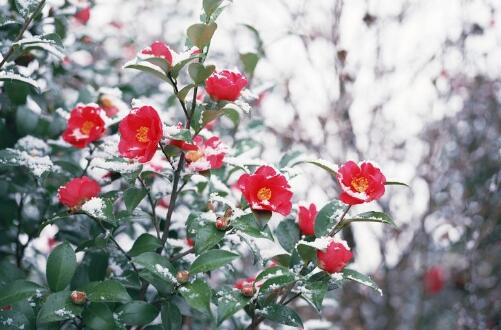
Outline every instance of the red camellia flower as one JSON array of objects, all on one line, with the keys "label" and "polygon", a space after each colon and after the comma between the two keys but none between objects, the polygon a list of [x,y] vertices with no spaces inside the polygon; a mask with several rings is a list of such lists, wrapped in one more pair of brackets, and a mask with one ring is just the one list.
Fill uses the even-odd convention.
[{"label": "red camellia flower", "polygon": [[77,208],[86,201],[93,197],[97,197],[101,190],[100,185],[94,180],[86,176],[79,178],[75,178],[71,180],[63,186],[58,189],[58,195],[60,203],[72,209]]},{"label": "red camellia flower", "polygon": [[141,52],[142,54],[151,55],[155,57],[161,57],[165,59],[169,65],[169,66],[172,65],[173,58],[172,57],[172,53],[169,47],[164,43],[160,41],[155,41],[148,47],[144,48]]},{"label": "red camellia flower", "polygon": [[260,166],[253,175],[244,174],[237,180],[237,186],[242,192],[246,200],[252,209],[257,210],[265,210],[277,212],[285,216],[290,213],[292,206],[291,200],[293,194],[285,176],[279,173],[273,168],[269,166]]},{"label": "red camellia flower", "polygon": [[370,162],[365,161],[357,164],[353,161],[349,161],[339,168],[337,176],[338,181],[343,191],[340,196],[340,200],[346,204],[353,205],[372,201],[377,199],[384,195],[386,179],[382,172]]},{"label": "red camellia flower", "polygon": [[74,15],[75,19],[79,22],[84,25],[89,21],[90,17],[90,7],[87,7],[77,11]]},{"label": "red camellia flower", "polygon": [[238,279],[234,284],[234,288],[241,290],[244,286],[249,285],[254,285],[255,279],[257,279],[253,276],[243,279]]},{"label": "red camellia flower", "polygon": [[206,80],[206,85],[205,87],[206,91],[214,100],[219,101],[219,100],[234,101],[239,98],[241,91],[247,84],[247,80],[244,76],[239,73],[234,72],[227,70],[215,72]]},{"label": "red camellia flower", "polygon": [[317,209],[315,204],[311,203],[309,207],[299,206],[298,219],[298,224],[301,231],[303,235],[315,235],[314,227],[317,214]]},{"label": "red camellia flower", "polygon": [[136,158],[143,163],[148,162],[154,155],[157,149],[158,144],[163,134],[162,123],[156,110],[150,106],[141,106],[143,107],[133,109],[119,124],[119,130],[121,137],[118,147],[120,155],[127,158]]},{"label": "red camellia flower", "polygon": [[188,167],[194,171],[202,171],[212,169],[217,169],[222,167],[225,155],[228,151],[228,149],[217,136],[214,136],[205,141],[202,136],[196,136],[193,140],[193,145],[197,148],[194,150],[190,150],[186,152],[186,159],[188,162]]},{"label": "red camellia flower", "polygon": [[334,238],[330,238],[330,242],[325,250],[317,250],[317,257],[318,267],[329,273],[336,273],[342,271],[347,264],[352,258],[352,254],[348,246],[345,241],[338,241]]},{"label": "red camellia flower", "polygon": [[63,134],[63,139],[67,142],[78,148],[82,148],[94,141],[99,139],[103,134],[105,130],[105,124],[101,116],[102,109],[94,105],[79,105],[71,111],[68,123],[67,128]]},{"label": "red camellia flower", "polygon": [[439,266],[432,266],[425,272],[424,277],[424,287],[426,293],[431,295],[439,293],[443,289],[445,282],[443,269]]}]

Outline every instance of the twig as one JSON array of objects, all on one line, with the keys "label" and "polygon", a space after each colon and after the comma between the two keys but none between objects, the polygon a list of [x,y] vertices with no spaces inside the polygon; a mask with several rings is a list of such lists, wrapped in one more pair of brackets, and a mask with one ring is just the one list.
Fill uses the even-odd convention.
[{"label": "twig", "polygon": [[160,239],[160,230],[156,213],[156,203],[153,199],[150,191],[147,187],[143,179],[141,179],[140,176],[137,177],[143,188],[146,190],[148,199],[149,202],[152,210],[152,218],[153,222],[156,232],[157,238]]},{"label": "twig", "polygon": [[342,229],[342,222],[347,214],[349,210],[350,210],[352,205],[349,205],[345,210],[341,216],[338,222],[331,231],[328,236],[333,236]]},{"label": "twig", "polygon": [[9,49],[5,55],[0,63],[0,68],[7,62],[8,58],[12,55],[14,48],[14,44],[19,41],[22,37],[24,33],[28,28],[35,16],[41,11],[45,4],[46,0],[42,0],[33,13],[25,22],[18,34],[11,45]]},{"label": "twig", "polygon": [[194,252],[195,250],[195,248],[193,247],[189,249],[175,255],[171,256],[169,260],[171,261],[175,261],[185,256]]}]

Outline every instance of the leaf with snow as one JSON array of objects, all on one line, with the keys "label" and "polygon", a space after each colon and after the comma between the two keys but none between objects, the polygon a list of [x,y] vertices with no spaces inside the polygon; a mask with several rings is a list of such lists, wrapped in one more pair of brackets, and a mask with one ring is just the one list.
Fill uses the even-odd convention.
[{"label": "leaf with snow", "polygon": [[92,217],[99,219],[105,219],[104,211],[105,205],[105,204],[104,200],[98,197],[94,197],[84,203],[81,207],[82,211],[86,213]]},{"label": "leaf with snow", "polygon": [[73,304],[70,298],[71,291],[59,291],[61,292],[54,293],[48,296],[37,315],[37,324],[41,324],[65,320],[74,318],[80,315],[83,310],[83,306],[79,305]]},{"label": "leaf with snow", "polygon": [[290,326],[303,328],[303,325],[301,319],[297,313],[293,310],[283,305],[275,304],[264,307],[264,308],[256,311],[256,313],[263,316],[267,319],[278,323]]},{"label": "leaf with snow", "polygon": [[345,227],[349,224],[353,222],[376,222],[380,223],[389,224],[393,226],[397,226],[396,225],[389,215],[386,214],[382,212],[371,211],[367,212],[366,212],[356,215],[352,218],[348,218],[343,220],[341,227]]},{"label": "leaf with snow", "polygon": [[47,155],[42,157],[34,155],[30,155],[28,152],[7,148],[9,149],[0,150],[0,166],[22,166],[26,167],[31,171],[34,176],[39,177],[46,172],[51,171],[55,171],[56,168],[53,163]]},{"label": "leaf with snow", "polygon": [[315,236],[320,237],[326,235],[332,230],[345,210],[347,206],[338,200],[333,201],[328,203],[318,212],[315,223]]},{"label": "leaf with snow", "polygon": [[16,9],[22,16],[26,18],[35,12],[42,1],[40,0],[15,0]]},{"label": "leaf with snow", "polygon": [[38,93],[40,90],[38,83],[34,80],[28,77],[12,72],[0,71],[0,81],[14,81],[28,85],[35,88],[35,89]]},{"label": "leaf with snow", "polygon": [[336,177],[339,166],[329,161],[321,159],[317,159],[315,160],[302,160],[295,163],[291,166],[294,166],[305,163],[312,164],[317,166],[325,170],[331,174],[331,175]]},{"label": "leaf with snow", "polygon": [[14,47],[24,50],[24,51],[32,49],[41,49],[53,54],[60,59],[65,57],[63,44],[61,38],[55,33],[52,33],[44,35],[24,38],[14,43]]},{"label": "leaf with snow", "polygon": [[242,295],[240,291],[235,289],[228,288],[224,288],[217,293],[217,323],[220,324],[238,311],[245,307],[249,302],[251,298],[246,296]]},{"label": "leaf with snow", "polygon": [[373,289],[381,295],[383,295],[382,291],[376,283],[368,276],[351,269],[344,269],[343,272],[343,278],[346,279],[354,281],[361,284],[369,287]]}]

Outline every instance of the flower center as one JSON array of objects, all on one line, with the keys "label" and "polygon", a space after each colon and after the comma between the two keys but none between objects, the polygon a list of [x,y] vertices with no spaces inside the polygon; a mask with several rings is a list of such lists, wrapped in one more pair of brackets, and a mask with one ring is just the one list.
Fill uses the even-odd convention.
[{"label": "flower center", "polygon": [[141,142],[142,143],[146,143],[150,141],[149,137],[148,136],[149,128],[144,126],[141,126],[137,131],[136,137],[137,141]]},{"label": "flower center", "polygon": [[265,201],[270,200],[271,196],[272,196],[272,192],[270,188],[264,187],[262,188],[260,188],[257,193],[257,198],[262,201]]},{"label": "flower center", "polygon": [[91,130],[95,125],[93,122],[89,121],[85,121],[81,127],[80,130],[83,134],[88,135],[90,135],[89,134]]},{"label": "flower center", "polygon": [[185,157],[188,161],[193,162],[195,162],[204,156],[203,152],[199,150],[191,150],[187,152]]},{"label": "flower center", "polygon": [[351,183],[352,186],[356,191],[361,193],[366,191],[369,185],[367,178],[363,177],[359,177],[357,178],[352,180]]}]

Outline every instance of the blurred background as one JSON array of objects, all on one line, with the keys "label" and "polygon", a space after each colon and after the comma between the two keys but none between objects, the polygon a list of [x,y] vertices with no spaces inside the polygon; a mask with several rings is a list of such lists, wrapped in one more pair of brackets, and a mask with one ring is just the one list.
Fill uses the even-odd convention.
[{"label": "blurred background", "polygon": [[[315,0],[233,0],[221,15],[208,61],[220,68],[238,68],[250,77],[250,92],[256,97],[246,121],[261,124],[252,130],[253,142],[266,162],[277,164],[284,154],[294,151],[339,163],[349,160],[372,160],[379,164],[388,179],[409,183],[409,188],[391,186],[381,200],[366,209],[379,208],[392,215],[398,225],[396,229],[379,225],[355,225],[342,234],[355,251],[355,269],[372,275],[384,292],[383,297],[365,287],[349,284],[326,299],[324,312],[320,316],[305,304],[298,303],[299,312],[306,318],[305,329],[501,329],[501,191],[501,2],[497,0]],[[128,104],[135,98],[147,99],[166,109],[173,104],[169,87],[150,77],[120,69],[141,49],[155,40],[165,40],[177,53],[186,50],[183,43],[185,30],[201,13],[201,1],[147,0],[99,0],[94,2],[69,1],[83,9],[90,6],[90,18],[76,16],[63,22],[66,56],[62,62],[54,60],[59,69],[47,83],[51,109],[66,108],[103,88],[119,88],[119,96]],[[304,165],[292,182],[296,201],[314,202],[320,206],[338,194],[336,183],[324,171]],[[68,1],[49,0],[49,6],[64,6]],[[38,69],[26,65],[26,74]],[[13,143],[6,138],[1,144],[5,147]],[[358,206],[357,210],[364,211],[367,206]],[[242,138],[250,132],[238,132]]]}]

